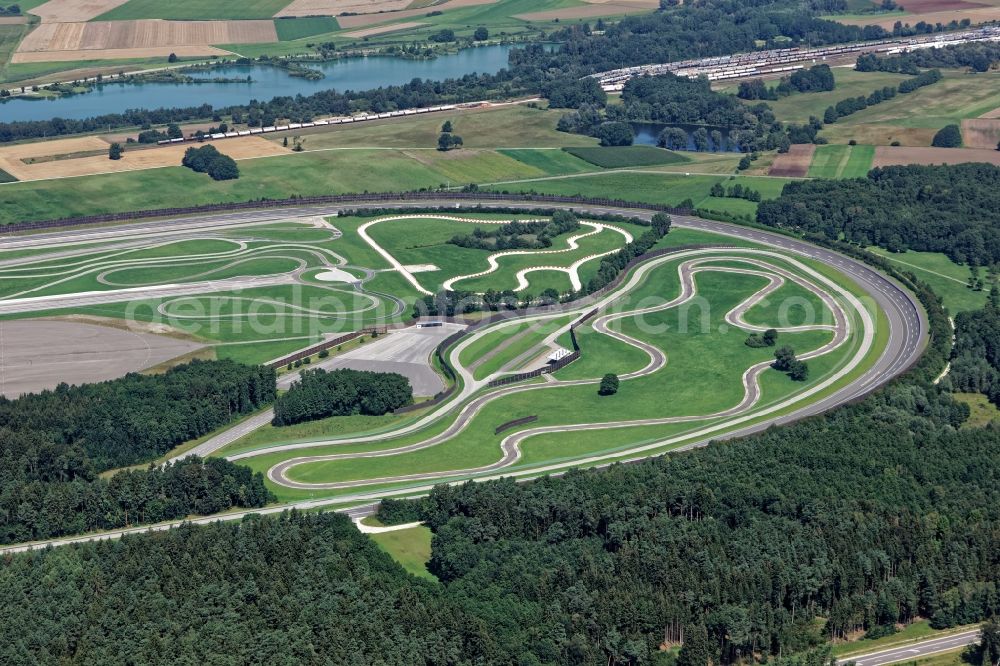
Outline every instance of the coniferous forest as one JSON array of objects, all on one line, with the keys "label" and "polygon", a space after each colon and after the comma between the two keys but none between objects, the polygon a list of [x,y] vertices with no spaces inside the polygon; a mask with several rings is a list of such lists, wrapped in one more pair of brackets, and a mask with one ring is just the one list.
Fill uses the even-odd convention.
[{"label": "coniferous forest", "polygon": [[99,474],[110,469],[149,462],[180,444],[206,434],[273,401],[276,379],[272,369],[239,365],[230,361],[195,361],[159,375],[131,374],[113,381],[75,386],[61,385],[54,390],[23,396],[14,400],[0,399],[0,542],[10,543],[179,518],[195,513],[212,513],[236,506],[263,506],[270,496],[260,475],[223,460],[202,461],[193,457],[171,466],[123,472],[104,480]]}]

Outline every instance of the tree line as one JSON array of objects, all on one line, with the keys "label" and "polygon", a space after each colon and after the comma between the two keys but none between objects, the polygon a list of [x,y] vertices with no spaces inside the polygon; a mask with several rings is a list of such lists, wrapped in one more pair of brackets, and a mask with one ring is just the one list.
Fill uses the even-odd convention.
[{"label": "tree line", "polygon": [[908,249],[944,253],[955,262],[983,266],[1000,262],[1000,167],[986,164],[972,163],[948,166],[892,166],[873,169],[866,178],[843,180],[817,180],[787,183],[777,199],[762,202],[758,207],[757,221],[765,225],[814,233],[829,239],[843,238],[852,243],[879,246],[894,252],[902,252]]},{"label": "tree line", "polygon": [[371,415],[382,415],[412,403],[413,395],[409,380],[401,374],[364,371],[343,368],[330,371],[319,368],[302,372],[299,380],[292,384],[291,388],[275,400],[273,425],[282,426],[334,416],[342,416],[358,414]]},{"label": "tree line", "polygon": [[950,370],[947,381],[959,391],[982,393],[1000,408],[1000,289],[995,284],[991,289],[987,303],[981,310],[961,312],[955,316],[955,341]]}]

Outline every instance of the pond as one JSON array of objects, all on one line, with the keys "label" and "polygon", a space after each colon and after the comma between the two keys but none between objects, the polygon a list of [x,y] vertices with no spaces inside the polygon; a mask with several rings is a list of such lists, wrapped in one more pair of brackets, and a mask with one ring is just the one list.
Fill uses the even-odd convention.
[{"label": "pond", "polygon": [[[713,152],[740,152],[735,142],[729,140],[729,132],[726,128],[720,127],[680,124],[667,125],[669,124],[633,122],[631,125],[635,133],[634,145],[644,145],[657,146],[659,136],[664,129],[672,127],[682,130],[686,135],[686,146],[671,146],[676,149],[694,151],[698,150],[693,134],[702,127],[708,132],[708,140],[707,147],[703,147],[702,151]],[[721,136],[721,141],[716,141],[713,137]]]}]

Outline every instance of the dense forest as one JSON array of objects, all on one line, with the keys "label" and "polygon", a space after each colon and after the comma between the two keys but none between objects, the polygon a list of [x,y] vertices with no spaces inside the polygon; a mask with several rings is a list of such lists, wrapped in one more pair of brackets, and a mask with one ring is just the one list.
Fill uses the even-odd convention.
[{"label": "dense forest", "polygon": [[113,468],[147,462],[186,441],[200,437],[274,400],[275,380],[273,370],[239,365],[230,361],[194,362],[158,375],[131,374],[114,381],[76,386],[61,385],[56,389],[11,400],[0,398],[0,541],[7,543],[168,519],[202,512],[211,513],[234,506],[261,506],[268,500],[262,479],[224,461],[190,460],[176,466],[117,474],[109,480],[99,479],[99,473]]},{"label": "dense forest", "polygon": [[114,542],[87,543],[7,558],[0,567],[0,596],[3,600],[4,630],[0,632],[0,663],[50,665],[74,663],[96,666],[201,664],[224,665],[265,664],[468,664],[461,634],[468,634],[470,643],[487,630],[471,618],[450,610],[436,586],[410,577],[342,515],[290,515],[279,518],[255,518],[200,527],[189,526]]},{"label": "dense forest", "polygon": [[[5,471],[0,479],[0,543],[8,544],[180,519],[192,515],[206,515],[226,511],[234,507],[261,507],[276,498],[265,487],[262,474],[219,458],[202,459],[192,456],[161,467],[151,466],[144,470],[124,470],[108,478],[77,476],[66,480],[16,478]],[[16,436],[8,440],[4,433],[0,435],[11,444],[20,443]]]},{"label": "dense forest", "polygon": [[991,291],[987,303],[982,310],[958,313],[955,318],[955,343],[952,358],[951,370],[947,380],[958,390],[981,393],[987,396],[995,404],[1000,408],[1000,288],[994,286]]},{"label": "dense forest", "polygon": [[[0,430],[40,437],[49,450],[29,456],[20,448],[12,448],[3,460],[11,461],[10,454],[31,458],[33,462],[13,458],[13,468],[34,469],[38,477],[66,478],[149,461],[183,442],[197,438],[271,402],[275,395],[275,372],[265,367],[241,365],[231,361],[196,361],[157,375],[130,374],[112,381],[74,386],[62,384],[54,390],[25,395],[15,400],[0,397]],[[51,469],[39,467],[36,455],[43,460],[60,460]]]},{"label": "dense forest", "polygon": [[[145,127],[210,118],[218,122],[226,115],[238,124],[270,125],[280,118],[300,123],[321,116],[348,114],[359,111],[384,112],[398,109],[512,96],[527,92],[550,91],[565,103],[595,102],[581,88],[573,88],[569,97],[562,97],[569,82],[591,73],[627,66],[733,53],[800,44],[826,44],[887,37],[885,30],[872,26],[860,28],[817,18],[814,11],[799,0],[704,0],[652,14],[628,17],[599,34],[575,26],[554,31],[548,38],[563,45],[554,53],[537,43],[511,52],[508,68],[494,75],[474,74],[438,82],[416,79],[407,84],[362,91],[328,89],[308,96],[285,96],[267,100],[253,100],[249,104],[217,109],[209,105],[185,108],[136,109],[79,120],[57,118],[49,120],[0,123],[0,142],[127,127]],[[774,41],[780,36],[787,41]]]},{"label": "dense forest", "polygon": [[756,220],[765,225],[821,234],[830,239],[842,237],[851,242],[882,247],[898,253],[908,249],[946,253],[953,261],[981,266],[1000,262],[1000,166],[973,163],[950,166],[893,166],[873,169],[866,178],[845,180],[815,180],[785,184],[780,198],[760,203]]},{"label": "dense forest", "polygon": [[401,374],[364,371],[343,368],[330,371],[320,368],[301,372],[299,380],[292,384],[291,388],[275,400],[273,425],[282,426],[334,416],[342,416],[355,414],[381,415],[413,403],[412,389],[408,379]]}]

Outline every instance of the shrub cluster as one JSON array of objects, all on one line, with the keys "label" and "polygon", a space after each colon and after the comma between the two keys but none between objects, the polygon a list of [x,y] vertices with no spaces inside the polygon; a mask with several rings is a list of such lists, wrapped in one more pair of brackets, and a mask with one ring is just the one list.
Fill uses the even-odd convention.
[{"label": "shrub cluster", "polygon": [[230,157],[221,153],[210,143],[197,148],[188,148],[183,157],[182,165],[200,173],[207,173],[212,179],[217,181],[238,179],[240,174],[236,162]]}]

